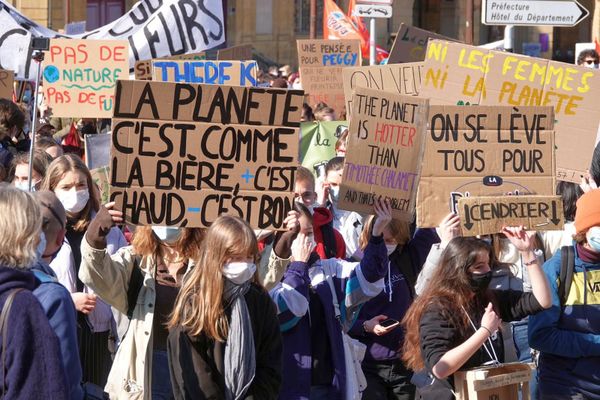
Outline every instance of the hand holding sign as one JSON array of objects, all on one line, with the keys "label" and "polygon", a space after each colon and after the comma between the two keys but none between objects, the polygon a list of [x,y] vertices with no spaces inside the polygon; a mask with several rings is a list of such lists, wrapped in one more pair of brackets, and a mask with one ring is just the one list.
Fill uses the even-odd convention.
[{"label": "hand holding sign", "polygon": [[373,227],[372,235],[378,237],[383,235],[383,231],[387,226],[392,219],[392,211],[389,200],[385,199],[384,201],[380,196],[375,202],[374,206],[375,212],[377,217]]},{"label": "hand holding sign", "polygon": [[504,227],[502,232],[517,249],[522,252],[530,251],[534,250],[535,246],[535,231],[526,231],[523,226],[518,226],[516,227]]},{"label": "hand holding sign", "polygon": [[91,246],[97,249],[102,249],[106,247],[106,237],[113,226],[123,222],[123,212],[114,209],[115,202],[109,202],[105,206],[101,207],[89,226],[86,235],[86,239]]},{"label": "hand holding sign", "polygon": [[436,232],[441,240],[440,247],[444,249],[452,239],[461,235],[460,224],[460,217],[456,214],[450,213],[441,221],[440,226],[436,227]]}]

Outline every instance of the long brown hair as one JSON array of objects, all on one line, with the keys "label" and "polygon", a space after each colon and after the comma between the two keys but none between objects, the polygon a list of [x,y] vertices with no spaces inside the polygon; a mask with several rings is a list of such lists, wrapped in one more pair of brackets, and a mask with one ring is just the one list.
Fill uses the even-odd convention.
[{"label": "long brown hair", "polygon": [[76,232],[84,232],[87,228],[92,219],[92,215],[98,211],[100,206],[99,201],[95,195],[94,190],[94,184],[89,170],[82,160],[76,155],[69,153],[59,157],[52,161],[48,168],[44,179],[41,186],[41,190],[49,190],[54,192],[59,183],[63,178],[66,173],[78,171],[83,173],[86,177],[87,189],[89,193],[89,200],[85,207],[76,215],[69,215],[67,212],[68,221],[68,225],[71,225]]},{"label": "long brown hair", "polygon": [[[491,246],[482,240],[470,237],[458,237],[451,240],[443,252],[437,269],[428,283],[424,291],[413,303],[407,312],[402,322],[406,333],[403,345],[402,358],[406,366],[415,371],[421,370],[424,366],[420,343],[420,322],[423,315],[430,307],[435,306],[441,308],[442,312],[457,328],[462,336],[467,336],[467,332],[472,329],[463,308],[470,314],[481,305],[482,301],[474,301],[474,293],[470,286],[468,269],[476,262],[480,252],[488,252],[491,266],[495,261]],[[482,297],[489,298],[489,293],[485,293]]]},{"label": "long brown hair", "polygon": [[175,307],[168,324],[169,328],[180,326],[191,336],[205,335],[209,338],[218,341],[225,341],[228,334],[228,326],[223,299],[224,287],[223,267],[229,260],[239,258],[252,258],[256,263],[258,252],[258,247],[255,234],[246,221],[236,217],[222,215],[216,219],[208,230],[202,243],[200,257],[195,267],[186,277],[176,300]]},{"label": "long brown hair", "polygon": [[[203,241],[205,229],[201,228],[182,228],[181,234],[177,241],[173,244],[173,248],[178,254],[186,259],[196,260],[200,257],[201,251],[201,245]],[[160,241],[153,232],[151,226],[138,226],[135,230],[132,240],[133,253],[142,256],[160,256]]]}]

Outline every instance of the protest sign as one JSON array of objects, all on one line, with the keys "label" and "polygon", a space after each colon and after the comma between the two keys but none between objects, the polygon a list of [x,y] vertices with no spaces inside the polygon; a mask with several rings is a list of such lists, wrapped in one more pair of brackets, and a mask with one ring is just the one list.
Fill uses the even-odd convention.
[{"label": "protest sign", "polygon": [[424,61],[426,53],[427,45],[429,39],[440,39],[452,41],[453,39],[422,29],[402,23],[397,34],[389,54],[388,64],[392,64]]},{"label": "protest sign", "polygon": [[317,121],[313,122],[305,122],[301,124],[300,156],[301,164],[312,172],[317,178],[325,176],[325,166],[330,159],[336,156],[335,144],[342,134],[348,127],[348,121]]},{"label": "protest sign", "polygon": [[293,189],[295,170],[298,158],[298,136],[303,98],[303,91],[211,85],[203,85],[142,81],[118,81],[116,89],[116,101],[113,120],[111,164],[111,198],[124,213],[127,221],[133,224],[198,227],[207,226],[219,215],[224,213],[243,217],[256,229],[285,229],[284,220],[294,201]]},{"label": "protest sign", "polygon": [[90,173],[93,181],[97,186],[100,193],[100,200],[101,204],[105,204],[109,202],[110,194],[110,168],[107,166],[94,169],[90,169]]},{"label": "protest sign", "polygon": [[500,233],[505,226],[523,226],[527,229],[536,231],[557,230],[562,230],[564,225],[564,214],[561,196],[519,196],[498,196],[464,197],[459,199],[458,206],[463,236],[473,236]]},{"label": "protest sign", "polygon": [[552,107],[464,106],[436,106],[430,105],[429,124],[426,136],[425,152],[417,200],[417,227],[436,227],[449,212],[455,212],[459,197],[511,195],[555,195],[554,114]]},{"label": "protest sign", "polygon": [[114,99],[114,87],[118,79],[128,79],[128,43],[123,41],[76,40],[66,39],[51,39],[49,50],[45,52],[45,61],[43,73],[44,81],[44,95],[54,117],[76,117],[80,116],[102,118],[111,118]]},{"label": "protest sign", "polygon": [[423,63],[406,63],[402,64],[389,64],[378,66],[350,67],[344,68],[342,72],[346,108],[349,116],[352,109],[351,101],[352,97],[352,91],[358,87],[366,87],[397,94],[418,96],[421,82]]},{"label": "protest sign", "polygon": [[[134,70],[136,80],[152,80],[152,61],[156,60],[143,60],[141,61],[136,61],[135,64],[135,72]],[[206,52],[200,52],[191,54],[179,55],[168,57],[162,57],[161,60],[203,60],[207,59]]]},{"label": "protest sign", "polygon": [[308,97],[308,102],[312,107],[322,101],[333,108],[339,116],[345,106],[342,72],[344,67],[357,66],[362,65],[360,40],[297,40],[299,66],[302,86]]},{"label": "protest sign", "polygon": [[85,148],[85,156],[86,164],[90,170],[110,165],[111,133],[107,133],[105,134],[89,134],[84,136]]},{"label": "protest sign", "polygon": [[243,61],[252,59],[252,54],[253,46],[250,44],[245,44],[243,45],[235,46],[223,49],[219,49],[217,52],[217,60],[236,60]]},{"label": "protest sign", "polygon": [[135,61],[161,58],[179,54],[198,53],[215,47],[225,42],[225,32],[222,1],[201,0],[190,1],[172,0],[141,0],[134,4],[128,12],[116,20],[95,30],[79,35],[64,35],[39,25],[22,14],[4,0],[0,0],[0,68],[14,71],[18,79],[35,80],[35,69],[31,57],[31,37],[57,38],[62,37],[102,40],[127,40],[129,44],[128,69],[133,74]]},{"label": "protest sign", "polygon": [[556,120],[557,167],[556,172],[557,179],[575,182],[580,182],[580,177],[591,163],[593,149],[600,120],[600,102],[597,101],[596,94],[600,89],[600,71],[558,62],[483,49],[461,44],[434,40],[429,42],[424,68],[420,95],[431,99],[431,104],[469,104],[492,105],[529,106],[541,105],[554,107]]},{"label": "protest sign", "polygon": [[196,83],[215,84],[231,86],[256,86],[257,80],[257,72],[258,66],[256,61],[219,61],[203,60],[199,61],[191,60],[158,60],[152,62],[153,73],[152,80],[156,81],[186,83]]},{"label": "protest sign", "polygon": [[425,131],[428,112],[428,100],[411,96],[405,96],[364,88],[356,88],[353,97],[353,116],[350,122],[348,146],[345,161],[338,205],[342,209],[372,214],[375,200],[381,198],[389,199],[394,218],[406,221],[413,221],[416,194],[422,162]]},{"label": "protest sign", "polygon": [[0,98],[4,98],[7,99],[12,100],[14,87],[14,75],[13,71],[0,70]]}]

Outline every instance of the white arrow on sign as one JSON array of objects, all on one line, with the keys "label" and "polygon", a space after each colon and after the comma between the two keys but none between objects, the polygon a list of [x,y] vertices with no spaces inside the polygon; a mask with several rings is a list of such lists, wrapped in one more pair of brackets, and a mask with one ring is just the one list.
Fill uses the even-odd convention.
[{"label": "white arrow on sign", "polygon": [[392,14],[392,6],[386,5],[364,4],[357,4],[354,9],[355,15],[359,17],[376,18],[391,18]]},{"label": "white arrow on sign", "polygon": [[554,1],[546,0],[484,0],[482,6],[482,23],[489,25],[534,25],[539,26],[543,25],[556,26],[574,26],[589,15],[589,11],[585,8],[576,0],[558,0]]}]

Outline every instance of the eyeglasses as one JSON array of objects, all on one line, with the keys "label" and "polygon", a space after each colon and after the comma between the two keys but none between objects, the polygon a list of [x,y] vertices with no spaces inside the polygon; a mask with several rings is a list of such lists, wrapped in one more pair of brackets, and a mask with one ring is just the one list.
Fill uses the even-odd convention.
[{"label": "eyeglasses", "polygon": [[314,200],[315,196],[316,198],[316,193],[312,191],[306,191],[300,194],[296,193],[295,194],[295,198],[301,197],[303,201],[307,201]]}]

